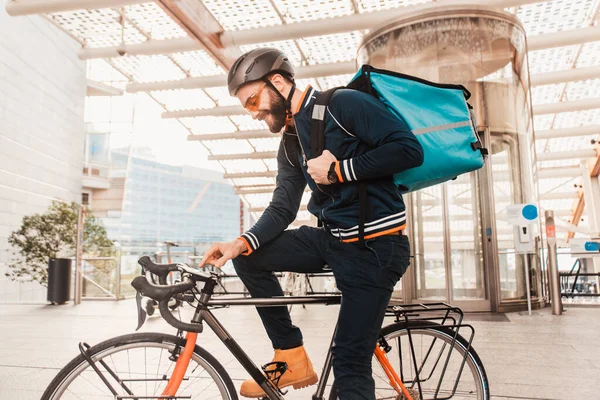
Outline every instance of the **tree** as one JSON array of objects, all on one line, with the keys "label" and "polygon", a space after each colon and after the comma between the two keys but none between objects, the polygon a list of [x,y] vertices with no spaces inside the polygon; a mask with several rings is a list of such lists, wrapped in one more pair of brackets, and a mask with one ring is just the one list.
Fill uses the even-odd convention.
[{"label": "tree", "polygon": [[[13,261],[8,264],[9,271],[5,274],[11,280],[27,282],[38,282],[43,285],[47,286],[47,271],[49,259],[58,257],[62,255],[75,255],[77,228],[77,219],[80,206],[74,202],[68,203],[53,201],[48,210],[44,213],[24,217],[20,228],[9,236],[8,243],[19,252],[13,254]],[[99,219],[87,214],[84,226],[83,247],[87,255],[108,257],[114,255],[113,242],[108,239],[106,231]]]}]

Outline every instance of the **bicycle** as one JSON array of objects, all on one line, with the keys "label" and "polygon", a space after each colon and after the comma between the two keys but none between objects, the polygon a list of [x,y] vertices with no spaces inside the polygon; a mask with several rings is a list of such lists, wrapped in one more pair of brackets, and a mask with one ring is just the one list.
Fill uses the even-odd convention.
[{"label": "bicycle", "polygon": [[[91,347],[83,342],[78,345],[80,353],[57,374],[42,396],[42,400],[111,398],[116,399],[238,399],[237,392],[227,371],[210,353],[196,344],[197,335],[203,331],[204,324],[208,325],[249,374],[264,390],[267,395],[264,399],[282,400],[285,393],[277,387],[278,378],[286,371],[286,363],[269,363],[259,369],[221,324],[211,310],[217,308],[237,305],[282,306],[293,304],[340,304],[341,299],[339,295],[258,299],[248,298],[211,298],[218,283],[218,275],[194,269],[184,264],[155,264],[146,256],[139,260],[143,273],[131,282],[138,292],[138,329],[144,323],[145,315],[140,306],[142,295],[157,300],[162,317],[178,331],[176,335],[157,333],[136,333],[113,338]],[[395,322],[382,328],[374,354],[373,373],[378,399],[471,399],[488,400],[490,396],[488,380],[480,359],[471,345],[474,335],[474,327],[462,323],[463,314],[460,309],[444,303],[435,304],[389,305],[386,315],[395,317]],[[191,322],[182,322],[169,311],[168,302],[172,297],[195,305],[196,309]],[[312,400],[323,400],[332,366],[332,354],[330,348]],[[169,272],[180,271],[183,282],[171,285],[153,285],[148,278],[156,274],[162,283]],[[337,399],[335,382],[327,398]],[[470,332],[466,339],[458,330]]]}]

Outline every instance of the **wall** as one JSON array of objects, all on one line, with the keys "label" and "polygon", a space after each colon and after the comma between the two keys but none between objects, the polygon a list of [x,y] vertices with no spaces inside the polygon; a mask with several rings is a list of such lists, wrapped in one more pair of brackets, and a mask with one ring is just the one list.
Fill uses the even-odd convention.
[{"label": "wall", "polygon": [[9,255],[7,237],[19,226],[23,216],[44,211],[53,199],[80,202],[84,138],[84,104],[86,89],[85,63],[76,57],[76,51],[81,45],[46,20],[38,16],[24,17],[11,17],[7,15],[2,1],[0,5],[0,303],[32,303],[45,302],[46,289],[37,284],[21,284],[8,281],[5,275]]}]

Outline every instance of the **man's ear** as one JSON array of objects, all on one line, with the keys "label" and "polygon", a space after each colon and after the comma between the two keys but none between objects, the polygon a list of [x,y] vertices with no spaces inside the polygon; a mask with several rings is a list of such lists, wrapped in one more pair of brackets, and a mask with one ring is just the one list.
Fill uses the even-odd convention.
[{"label": "man's ear", "polygon": [[282,75],[278,74],[274,74],[274,75],[270,77],[270,80],[275,87],[283,94],[287,94],[287,91],[289,91],[289,83]]}]

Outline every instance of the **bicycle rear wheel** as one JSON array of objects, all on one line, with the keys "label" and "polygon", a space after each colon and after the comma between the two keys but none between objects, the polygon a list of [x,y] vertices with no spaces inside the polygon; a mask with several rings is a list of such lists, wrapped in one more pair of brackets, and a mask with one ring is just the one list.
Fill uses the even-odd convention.
[{"label": "bicycle rear wheel", "polygon": [[[145,399],[157,398],[162,393],[175,366],[175,362],[169,359],[175,346],[185,347],[185,339],[170,335],[155,333],[138,333],[113,338],[90,348],[88,352],[95,364],[120,396],[138,396]],[[177,394],[177,398],[238,400],[236,390],[228,374],[219,362],[205,350],[196,345],[186,373]],[[81,354],[60,371],[47,388],[40,400],[73,399],[113,399],[117,398]]]},{"label": "bicycle rear wheel", "polygon": [[[411,349],[406,322],[401,322],[392,324],[382,328],[381,334],[391,349],[387,354],[388,360],[411,394],[414,400],[444,399],[463,400],[490,400],[489,384],[486,373],[480,358],[464,337],[457,335],[454,342],[455,333],[452,329],[429,321],[410,321],[410,331],[414,352]],[[378,360],[374,357],[372,362],[373,376],[375,383],[375,399],[404,400],[404,396],[396,392]],[[336,400],[337,394],[334,386],[330,394],[330,400]],[[424,398],[419,397],[419,382]],[[418,383],[416,378],[417,372],[419,376]]]}]

